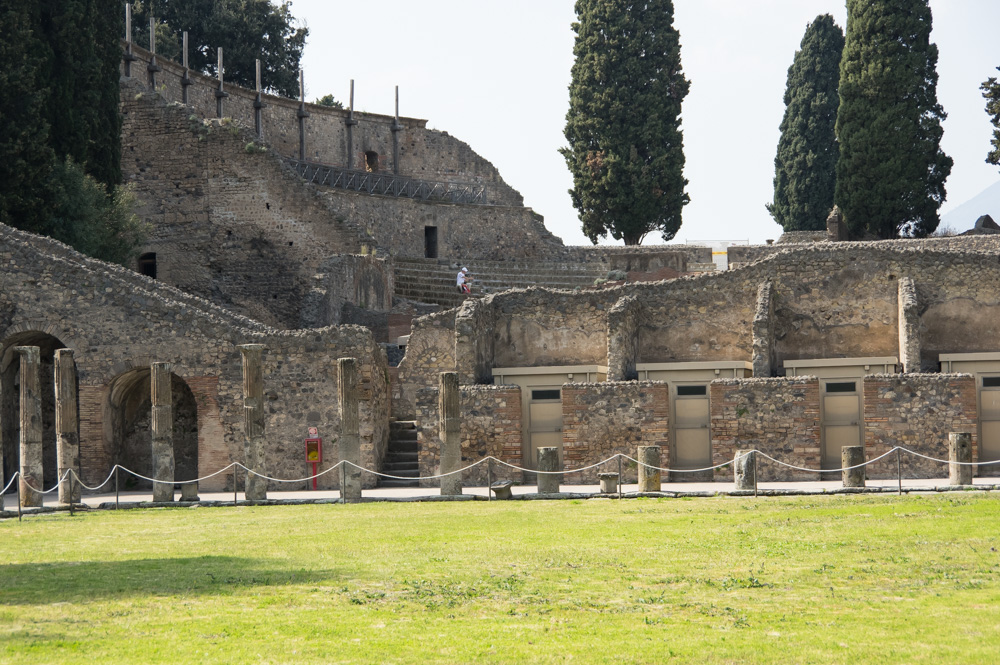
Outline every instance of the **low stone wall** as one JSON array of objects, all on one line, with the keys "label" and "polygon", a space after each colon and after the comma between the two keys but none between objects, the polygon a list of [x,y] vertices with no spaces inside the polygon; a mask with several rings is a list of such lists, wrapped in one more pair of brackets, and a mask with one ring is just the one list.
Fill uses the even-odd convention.
[{"label": "low stone wall", "polygon": [[399,389],[393,389],[392,415],[396,419],[403,420],[412,419],[416,413],[416,395],[420,389],[436,387],[440,372],[455,371],[455,331],[456,309],[419,317],[413,321],[405,356],[398,366]]},{"label": "low stone wall", "polygon": [[[736,450],[756,449],[784,462],[806,468],[819,469],[821,461],[819,381],[814,377],[739,379],[715,380],[711,385],[711,416],[713,465],[732,461]],[[818,474],[797,471],[760,459],[757,475],[761,481],[818,480]],[[715,470],[715,481],[728,481],[733,479],[733,468],[726,467]]]},{"label": "low stone wall", "polygon": [[[462,466],[491,456],[516,466],[522,466],[521,393],[518,386],[461,386],[460,391]],[[440,473],[440,452],[438,394],[438,388],[423,388],[416,393],[416,414],[419,449],[420,476],[425,477]],[[487,483],[488,468],[485,463],[463,473],[463,484],[483,486]],[[522,473],[495,463],[491,466],[493,481],[504,479],[520,481]],[[422,487],[438,487],[441,481],[435,479],[420,482]]]},{"label": "low stone wall", "polygon": [[[973,436],[973,461],[978,461],[977,420],[977,402],[975,378],[967,374],[905,374],[901,375],[873,375],[864,379],[864,399],[866,459],[873,459],[898,446],[935,458],[948,460],[949,455],[949,432],[970,432]],[[948,466],[903,453],[900,458],[903,476],[907,478],[939,478],[948,476]],[[893,478],[897,476],[896,457],[892,455],[868,467],[868,477],[873,478]]]},{"label": "low stone wall", "polygon": [[[669,466],[669,415],[668,384],[661,382],[632,382],[564,384],[562,394],[564,462],[566,469],[578,468],[594,464],[618,453],[637,459],[639,446],[657,445],[661,447],[661,467]],[[618,466],[615,461],[602,467],[563,475],[566,484],[596,484],[600,472],[618,472]],[[637,466],[633,463],[622,463],[623,482],[637,482]]]}]

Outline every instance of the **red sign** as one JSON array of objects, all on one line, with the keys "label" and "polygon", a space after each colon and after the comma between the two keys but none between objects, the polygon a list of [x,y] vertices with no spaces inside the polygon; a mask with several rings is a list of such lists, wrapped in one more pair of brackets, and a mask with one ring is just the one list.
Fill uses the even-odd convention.
[{"label": "red sign", "polygon": [[313,464],[318,464],[322,463],[322,438],[307,438],[305,441],[305,453],[307,462]]}]

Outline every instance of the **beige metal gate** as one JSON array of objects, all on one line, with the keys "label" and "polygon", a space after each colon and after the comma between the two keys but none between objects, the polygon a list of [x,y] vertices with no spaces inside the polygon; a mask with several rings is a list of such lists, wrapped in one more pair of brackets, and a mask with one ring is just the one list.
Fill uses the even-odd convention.
[{"label": "beige metal gate", "polygon": [[530,468],[537,468],[538,462],[538,448],[543,447],[557,447],[560,464],[563,460],[562,419],[561,386],[540,386],[529,388],[528,417],[527,429],[529,433]]},{"label": "beige metal gate", "polygon": [[697,469],[706,468],[712,465],[712,458],[710,434],[710,411],[708,391],[708,384],[678,384],[673,387],[673,413],[674,447],[671,457],[671,467],[678,469]]},{"label": "beige metal gate", "polygon": [[[991,376],[980,376],[979,404],[980,426],[979,449],[979,462],[991,462],[1000,460],[1000,374]],[[991,476],[1000,475],[1000,465],[991,465],[981,470],[981,475]]]},{"label": "beige metal gate", "polygon": [[821,380],[821,469],[840,469],[842,464],[841,449],[846,446],[862,446],[861,379],[849,380],[838,378]]}]

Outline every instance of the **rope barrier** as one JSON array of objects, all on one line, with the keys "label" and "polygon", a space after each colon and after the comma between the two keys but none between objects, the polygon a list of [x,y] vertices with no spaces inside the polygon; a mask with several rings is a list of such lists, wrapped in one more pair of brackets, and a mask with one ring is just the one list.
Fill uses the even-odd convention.
[{"label": "rope barrier", "polygon": [[[316,479],[347,466],[378,477],[397,480],[424,481],[436,480],[463,473],[486,463],[495,462],[512,470],[541,475],[562,475],[582,472],[601,467],[616,460],[624,460],[656,471],[670,473],[695,473],[712,471],[732,465],[730,460],[713,466],[696,469],[674,469],[646,464],[624,453],[617,453],[606,459],[583,467],[553,471],[544,471],[519,466],[492,456],[487,456],[460,469],[451,472],[418,477],[393,475],[369,469],[345,460],[338,461],[335,465],[319,473],[299,478],[287,479],[270,476],[255,471],[238,462],[233,462],[225,467],[207,475],[188,480],[163,481],[138,473],[116,463],[102,484],[87,486],[73,469],[68,469],[52,488],[40,491],[26,482],[27,488],[40,494],[50,494],[58,490],[59,486],[68,480],[71,474],[85,491],[96,492],[113,481],[116,470],[124,471],[139,479],[154,483],[169,482],[173,484],[199,483],[234,469],[242,469],[246,472],[269,481],[281,483],[301,483]],[[747,451],[783,467],[809,473],[836,473],[855,469],[874,464],[894,454],[901,452],[933,462],[942,464],[979,467],[1000,465],[1000,460],[984,462],[957,462],[936,458],[897,446],[879,456],[856,465],[832,469],[813,469],[790,464],[755,449]],[[17,471],[0,492],[5,494],[20,476]]]}]

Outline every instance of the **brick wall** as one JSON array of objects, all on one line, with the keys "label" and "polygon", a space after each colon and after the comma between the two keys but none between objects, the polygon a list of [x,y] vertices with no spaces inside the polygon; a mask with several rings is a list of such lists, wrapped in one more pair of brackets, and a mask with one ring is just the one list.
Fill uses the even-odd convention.
[{"label": "brick wall", "polygon": [[[864,407],[866,459],[873,459],[898,446],[935,458],[947,460],[949,456],[949,432],[970,432],[973,436],[973,461],[978,460],[976,383],[973,375],[955,374],[906,374],[902,375],[875,375],[864,379]],[[948,476],[948,466],[903,453],[900,458],[904,478],[939,478]],[[897,474],[895,454],[867,468],[870,478],[894,478]]]},{"label": "brick wall", "polygon": [[[736,450],[756,449],[786,463],[812,469],[821,468],[819,380],[811,376],[790,378],[740,379],[715,380],[711,385],[711,428],[713,465],[732,461]],[[761,458],[758,469],[760,480],[818,480],[818,474],[797,471],[776,465]],[[715,470],[715,479],[730,481],[733,477],[732,467]]]},{"label": "brick wall", "polygon": [[[460,392],[462,467],[490,456],[516,466],[522,466],[521,395],[519,386],[461,386]],[[438,398],[438,388],[425,388],[418,391],[416,405],[420,471],[421,477],[439,473],[440,450]],[[488,467],[484,464],[463,473],[463,482],[469,485],[485,485],[487,481]],[[521,472],[493,463],[493,480],[504,479],[521,480]],[[438,479],[421,482],[423,487],[437,487],[441,483]]]},{"label": "brick wall", "polygon": [[[563,385],[562,396],[564,465],[566,469],[578,468],[597,463],[619,453],[638,459],[638,446],[657,445],[661,447],[661,466],[669,467],[669,414],[668,385],[662,382],[638,382],[632,381]],[[596,483],[600,472],[618,472],[618,466],[616,461],[591,470],[563,475],[566,484]],[[635,464],[625,462],[622,468],[625,482],[637,482],[637,469]]]}]

